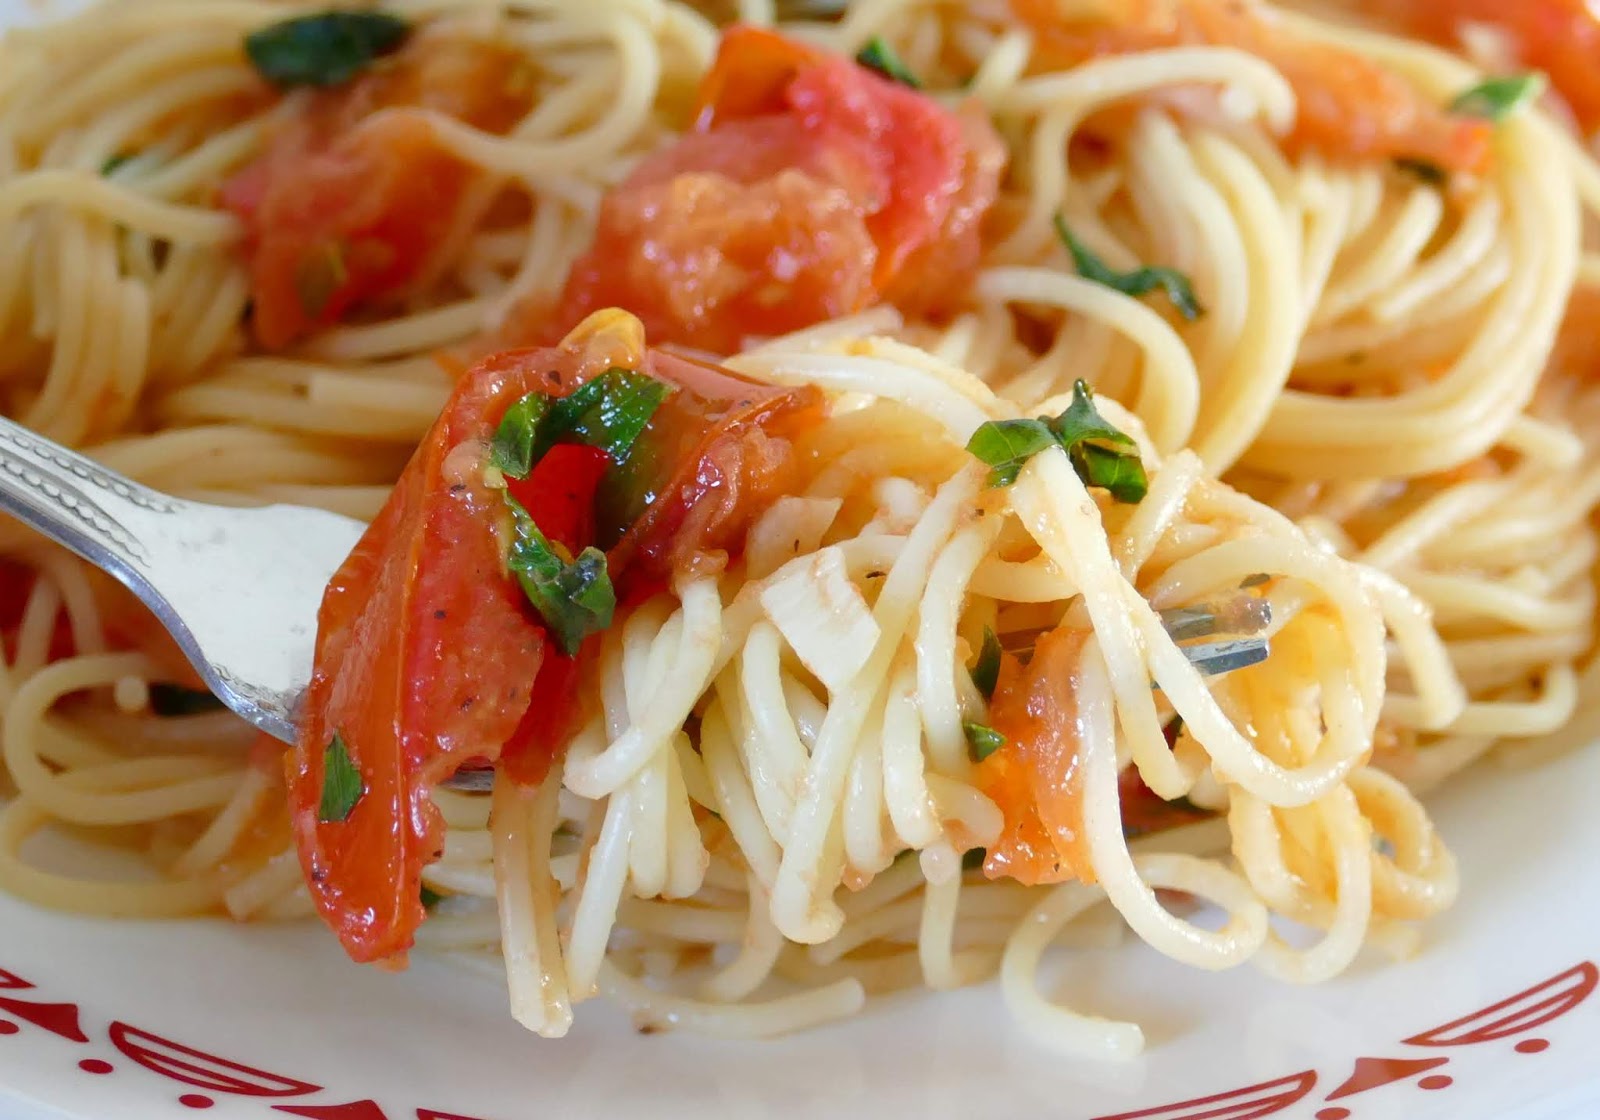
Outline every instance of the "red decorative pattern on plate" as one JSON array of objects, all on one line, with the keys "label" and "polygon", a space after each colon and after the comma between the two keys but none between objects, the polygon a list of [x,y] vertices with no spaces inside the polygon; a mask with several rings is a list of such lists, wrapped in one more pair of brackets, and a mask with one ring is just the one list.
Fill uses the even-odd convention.
[{"label": "red decorative pattern on plate", "polygon": [[[1519,1036],[1562,1017],[1588,999],[1600,982],[1600,971],[1593,962],[1585,961],[1494,1004],[1401,1040],[1404,1045],[1435,1048],[1469,1046]],[[1309,1096],[1320,1080],[1316,1070],[1306,1070],[1286,1077],[1140,1111],[1098,1116],[1093,1120],[1252,1120],[1281,1114]],[[1453,1057],[1362,1057],[1355,1059],[1351,1073],[1322,1098],[1325,1103],[1346,1099],[1390,1085],[1415,1079],[1415,1087],[1424,1091],[1438,1091],[1453,1086],[1455,1078],[1445,1073],[1427,1073],[1452,1063]],[[1521,1038],[1511,1050],[1525,1056],[1543,1052],[1551,1045],[1546,1038]],[[1355,1113],[1343,1104],[1323,1107],[1314,1114],[1316,1120],[1349,1120]]]},{"label": "red decorative pattern on plate", "polygon": [[[206,1093],[186,1092],[175,1098],[185,1109],[204,1110],[217,1103],[209,1094],[259,1098],[297,1098],[328,1092],[318,1084],[273,1073],[200,1050],[117,1020],[108,1025],[105,1038],[117,1052],[151,1073]],[[1468,1047],[1523,1035],[1563,1016],[1588,1000],[1600,983],[1600,969],[1587,960],[1487,1007],[1400,1040],[1401,1044],[1424,1048]],[[1250,1120],[1279,1115],[1310,1097],[1323,1081],[1316,1069],[1308,1069],[1272,1080],[1165,1105],[1100,1116],[1093,1120]],[[1452,1075],[1434,1072],[1456,1060],[1452,1057],[1362,1057],[1355,1059],[1351,1073],[1327,1092],[1315,1120],[1347,1120],[1354,1115],[1350,1107],[1331,1104],[1404,1081],[1423,1091],[1439,1091],[1455,1084]],[[79,1005],[26,1000],[15,993],[38,991],[35,985],[16,974],[0,968],[0,1013],[80,1045],[95,1041],[83,1030]],[[399,1120],[371,1098],[348,1101],[267,1104],[271,1111],[312,1120]],[[410,1111],[416,1120],[478,1120],[482,1118],[418,1107]],[[1547,1038],[1520,1038],[1511,1049],[1517,1055],[1532,1056],[1550,1048]],[[113,1064],[99,1057],[78,1060],[79,1070],[100,1077],[117,1071]],[[0,1018],[0,1038],[21,1030],[12,1019]]]}]

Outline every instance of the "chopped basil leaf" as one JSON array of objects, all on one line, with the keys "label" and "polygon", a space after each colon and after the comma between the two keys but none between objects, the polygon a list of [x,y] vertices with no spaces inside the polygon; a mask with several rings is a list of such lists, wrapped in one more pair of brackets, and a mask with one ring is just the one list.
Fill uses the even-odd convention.
[{"label": "chopped basil leaf", "polygon": [[921,83],[887,42],[880,37],[874,37],[855,56],[856,62],[866,68],[874,71],[887,79],[914,89],[921,89]]},{"label": "chopped basil leaf", "polygon": [[1001,664],[1002,650],[997,637],[991,628],[985,627],[983,640],[978,657],[970,671],[972,682],[986,700],[991,698],[995,689]]},{"label": "chopped basil leaf", "polygon": [[1003,735],[992,728],[972,721],[963,721],[963,727],[973,761],[981,761],[1005,745],[1007,740]]},{"label": "chopped basil leaf", "polygon": [[567,562],[540,530],[524,507],[507,493],[505,499],[512,512],[515,534],[507,565],[516,576],[530,602],[543,618],[567,655],[575,655],[588,635],[603,630],[611,624],[615,606],[615,595],[603,552],[593,547],[586,548],[573,560]]},{"label": "chopped basil leaf", "polygon": [[1094,407],[1092,392],[1083,380],[1075,381],[1072,404],[1055,419],[991,421],[979,426],[967,444],[968,451],[992,467],[988,481],[990,487],[1012,484],[1023,466],[1034,455],[1056,443],[1066,451],[1073,468],[1086,485],[1106,488],[1117,501],[1136,505],[1148,491],[1148,480],[1134,440],[1100,416]]},{"label": "chopped basil leaf", "polygon": [[1525,103],[1536,98],[1543,92],[1545,81],[1543,74],[1534,72],[1518,75],[1512,75],[1490,78],[1464,91],[1451,102],[1450,109],[1453,113],[1499,122]]},{"label": "chopped basil leaf", "polygon": [[1083,380],[1075,381],[1072,405],[1050,425],[1067,451],[1075,469],[1086,485],[1104,487],[1119,502],[1134,504],[1142,500],[1148,489],[1148,480],[1134,440],[1099,415],[1093,404],[1092,392]]},{"label": "chopped basil leaf", "polygon": [[981,869],[986,859],[987,853],[984,848],[973,848],[964,853],[962,859],[962,870],[976,870]]},{"label": "chopped basil leaf", "polygon": [[300,259],[295,268],[293,279],[296,294],[302,309],[308,318],[315,320],[323,315],[335,293],[348,282],[349,276],[344,259],[343,246],[336,240],[321,243]]},{"label": "chopped basil leaf", "polygon": [[518,400],[506,411],[491,441],[490,462],[506,476],[516,479],[525,478],[531,470],[538,429],[548,410],[548,397],[539,393],[530,393]]},{"label": "chopped basil leaf", "polygon": [[422,905],[425,909],[430,911],[441,901],[444,896],[434,891],[425,884],[420,887],[420,900]]},{"label": "chopped basil leaf", "polygon": [[223,710],[225,706],[222,701],[209,691],[202,689],[197,690],[169,683],[153,683],[148,686],[151,712],[160,717],[177,717]]},{"label": "chopped basil leaf", "polygon": [[348,82],[377,58],[397,50],[409,34],[410,25],[402,19],[379,11],[332,11],[288,19],[257,30],[245,37],[245,52],[257,72],[268,81],[283,87],[303,85],[334,86]]},{"label": "chopped basil leaf", "polygon": [[1438,165],[1426,160],[1407,157],[1398,157],[1393,160],[1393,166],[1399,171],[1415,178],[1426,185],[1441,187],[1448,183],[1448,173]]},{"label": "chopped basil leaf", "polygon": [[1056,440],[1046,421],[1039,419],[1018,419],[987,422],[979,426],[967,443],[967,451],[991,467],[988,482],[989,487],[1007,486],[1014,482],[1026,462],[1040,452],[1055,444]]},{"label": "chopped basil leaf", "polygon": [[667,384],[645,374],[614,366],[582,385],[567,396],[551,401],[548,417],[539,429],[534,455],[535,460],[553,444],[564,441],[585,443],[605,451],[615,464],[623,461],[657,409],[673,389]]},{"label": "chopped basil leaf", "polygon": [[341,822],[347,819],[363,792],[362,779],[349,754],[347,746],[337,731],[325,749],[323,783],[318,818],[323,823]]},{"label": "chopped basil leaf", "polygon": [[1057,235],[1070,252],[1079,275],[1086,279],[1134,297],[1142,296],[1158,288],[1163,290],[1179,314],[1186,320],[1195,320],[1205,312],[1195,296],[1190,279],[1176,270],[1166,267],[1144,266],[1125,272],[1118,272],[1107,265],[1072,233],[1061,215],[1057,214],[1054,220]]},{"label": "chopped basil leaf", "polygon": [[117,153],[104,160],[99,171],[102,176],[109,176],[135,157],[129,153]]},{"label": "chopped basil leaf", "polygon": [[538,392],[528,394],[511,406],[502,419],[491,442],[491,462],[510,478],[523,479],[553,445],[563,442],[585,443],[603,450],[616,465],[625,460],[662,401],[673,391],[672,387],[647,375],[622,368],[611,368],[559,399]]}]

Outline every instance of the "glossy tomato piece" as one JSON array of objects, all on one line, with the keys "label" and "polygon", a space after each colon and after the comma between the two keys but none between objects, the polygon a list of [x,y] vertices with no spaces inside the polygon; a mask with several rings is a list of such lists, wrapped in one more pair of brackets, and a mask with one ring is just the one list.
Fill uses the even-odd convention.
[{"label": "glossy tomato piece", "polygon": [[889,299],[918,314],[949,307],[958,299],[981,251],[981,224],[997,193],[1005,151],[980,111],[952,113],[927,97],[843,58],[754,27],[735,27],[725,33],[714,65],[701,85],[697,130],[645,160],[603,202],[592,248],[575,264],[558,305],[539,326],[547,337],[601,306],[625,306],[643,318],[654,339],[722,353],[735,351],[746,337],[785,333]]},{"label": "glossy tomato piece", "polygon": [[259,159],[240,170],[222,189],[223,203],[245,222],[252,287],[254,332],[263,347],[278,350],[313,329],[339,321],[351,308],[397,298],[421,273],[454,224],[459,205],[476,172],[440,145],[420,108],[443,113],[488,131],[504,131],[525,112],[533,92],[533,78],[524,59],[511,48],[485,42],[420,36],[393,58],[376,63],[365,75],[343,88],[311,93],[305,111],[282,127]]},{"label": "glossy tomato piece", "polygon": [[978,764],[976,783],[1001,809],[1005,823],[1000,837],[988,850],[983,869],[989,878],[1009,877],[1030,885],[1075,880],[1087,883],[1096,882],[1083,830],[1083,774],[1079,756],[1076,694],[1079,662],[1087,633],[1062,627],[1041,636],[1027,665],[1005,654],[988,715],[991,727],[1005,737],[1006,743]]},{"label": "glossy tomato piece", "polygon": [[[402,961],[425,914],[419,900],[422,869],[440,855],[444,827],[431,798],[432,787],[459,767],[505,762],[513,780],[541,781],[582,713],[586,665],[594,639],[572,659],[559,654],[506,564],[508,514],[502,494],[486,482],[490,438],[509,407],[531,391],[561,397],[612,365],[643,370],[676,386],[640,437],[653,451],[626,479],[642,488],[638,496],[595,502],[604,456],[592,448],[559,446],[544,456],[517,490],[542,530],[574,551],[589,543],[603,508],[632,511],[633,520],[606,530],[620,539],[607,565],[620,590],[665,587],[675,565],[705,564],[707,551],[734,547],[742,530],[791,477],[792,437],[821,416],[820,393],[756,385],[724,372],[633,346],[640,332],[607,330],[600,314],[601,328],[578,333],[563,347],[514,351],[492,357],[467,372],[378,517],[333,579],[321,604],[315,668],[306,699],[301,738],[285,762],[297,842],[314,903],[356,961]],[[336,734],[360,777],[361,793],[344,819],[321,819],[326,760]]]},{"label": "glossy tomato piece", "polygon": [[1068,68],[1092,57],[1189,44],[1229,45],[1260,57],[1277,68],[1295,89],[1299,111],[1288,142],[1292,150],[1315,150],[1332,159],[1410,159],[1451,171],[1483,173],[1490,158],[1491,127],[1485,121],[1454,116],[1394,72],[1341,47],[1313,42],[1275,23],[1270,13],[1238,0],[1108,0],[1088,14],[1062,0],[1010,0],[1012,11],[1036,33],[1036,57],[1049,69]]}]

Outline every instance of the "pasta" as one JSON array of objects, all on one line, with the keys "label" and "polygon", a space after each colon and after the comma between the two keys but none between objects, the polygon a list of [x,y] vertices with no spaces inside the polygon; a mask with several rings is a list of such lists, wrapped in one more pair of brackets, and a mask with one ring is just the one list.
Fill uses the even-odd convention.
[{"label": "pasta", "polygon": [[[1538,64],[1402,21],[1376,25],[1354,4],[1222,14],[1211,0],[1074,4],[858,0],[804,20],[766,0],[721,13],[666,0],[386,0],[410,40],[377,69],[376,110],[334,141],[354,103],[325,88],[274,89],[247,37],[323,7],[261,0],[109,0],[86,15],[10,32],[0,44],[0,411],[160,490],[221,503],[298,502],[370,521],[476,360],[511,343],[678,344],[679,362],[705,359],[795,405],[787,473],[714,564],[682,564],[587,641],[588,700],[540,781],[498,773],[491,795],[432,789],[446,839],[423,869],[419,949],[501,970],[517,1020],[553,1038],[596,993],[629,1006],[642,1030],[675,1026],[724,1037],[772,1036],[855,1014],[871,994],[989,981],[1027,1034],[1074,1055],[1125,1059],[1142,1049],[1141,1029],[1044,996],[1036,977],[1048,949],[1134,934],[1197,969],[1252,965],[1291,983],[1333,978],[1368,944],[1404,957],[1458,892],[1458,869],[1418,797],[1481,758],[1519,765],[1590,741],[1600,402],[1586,377],[1600,175],[1581,133],[1584,94],[1561,85],[1484,120],[1443,109],[1491,73]],[[207,709],[177,651],[111,581],[10,522],[0,522],[0,707],[9,798],[0,812],[0,887],[39,905],[106,916],[296,920],[316,913],[278,755],[229,713]],[[706,94],[731,52],[716,20],[736,17],[817,51],[916,76],[918,110],[963,138],[963,189],[941,221],[949,243],[883,256],[860,277],[766,301],[772,324],[720,347],[711,319],[661,339],[675,304],[629,272],[629,300],[583,296],[586,262],[622,259],[621,207],[652,187],[636,171],[706,136]],[[265,263],[295,232],[271,225],[274,166],[313,166],[335,184],[380,132],[428,185],[401,225],[427,232],[398,281],[347,243],[321,271],[273,280]],[[755,194],[650,195],[649,252],[672,253],[677,230],[836,222],[839,192],[807,202],[778,174],[774,210],[745,212]],[[64,826],[136,854],[161,874],[84,881],[30,862],[28,838]],[[1208,676],[1172,619],[1224,615],[1272,647],[1264,663]],[[1330,147],[1322,117],[1348,67],[1415,101]],[[975,438],[1037,417],[1058,426],[999,486]],[[1139,464],[1133,500],[1081,456]],[[403,197],[415,185],[370,175],[353,198]],[[978,669],[992,640],[1006,651],[998,686]],[[1059,425],[1093,414],[1087,453]],[[857,227],[833,224],[806,244],[844,245]],[[1291,945],[1273,917],[1317,932]]]}]

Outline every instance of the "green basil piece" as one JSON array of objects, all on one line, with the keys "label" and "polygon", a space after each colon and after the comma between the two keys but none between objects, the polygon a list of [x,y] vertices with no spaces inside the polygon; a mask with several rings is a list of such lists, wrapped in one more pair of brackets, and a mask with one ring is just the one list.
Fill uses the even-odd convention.
[{"label": "green basil piece", "polygon": [[973,683],[986,700],[991,699],[997,683],[1002,657],[1002,650],[997,637],[991,628],[985,626],[982,644],[977,658],[969,673]]},{"label": "green basil piece", "polygon": [[1046,421],[1039,419],[1018,419],[987,422],[979,426],[969,440],[966,450],[992,468],[987,481],[989,487],[1007,486],[1014,482],[1023,467],[1033,456],[1055,444],[1056,439]]},{"label": "green basil piece", "polygon": [[1125,272],[1119,272],[1111,268],[1073,234],[1061,214],[1056,214],[1054,222],[1057,235],[1069,251],[1080,276],[1133,297],[1143,296],[1159,288],[1163,291],[1182,318],[1192,322],[1205,312],[1194,293],[1190,279],[1179,271],[1166,267],[1144,266]]},{"label": "green basil piece", "polygon": [[980,762],[1005,745],[1007,741],[1004,735],[985,725],[971,721],[962,721],[972,759]]},{"label": "green basil piece", "polygon": [[349,280],[342,243],[330,241],[319,244],[297,262],[294,272],[293,281],[297,297],[303,311],[310,320],[317,320],[322,316],[334,296]]},{"label": "green basil piece", "polygon": [[521,504],[507,493],[505,499],[512,512],[515,535],[507,563],[531,604],[539,612],[567,656],[575,655],[588,635],[606,629],[612,621],[616,602],[604,552],[591,546],[569,562],[558,553]]},{"label": "green basil piece", "polygon": [[406,21],[383,12],[331,10],[323,13],[293,18],[269,25],[247,35],[244,44],[246,54],[259,75],[279,87],[307,86],[334,87],[351,80],[375,60],[400,48],[412,29]]},{"label": "green basil piece", "polygon": [[882,37],[874,37],[855,55],[855,61],[860,65],[877,73],[887,79],[913,89],[922,89],[922,83],[909,69],[890,45]]},{"label": "green basil piece", "polygon": [[444,896],[434,891],[425,884],[423,884],[420,889],[419,896],[421,904],[425,909],[430,911],[441,901]]},{"label": "green basil piece", "polygon": [[340,734],[336,732],[325,749],[323,783],[318,816],[319,821],[326,823],[342,822],[346,820],[364,792],[361,776],[350,756],[346,745]]},{"label": "green basil piece", "polygon": [[515,402],[505,413],[491,441],[490,462],[509,478],[525,479],[532,468],[534,450],[540,425],[548,412],[548,397],[539,393],[530,393]]},{"label": "green basil piece", "polygon": [[567,396],[551,401],[547,418],[540,428],[534,451],[535,462],[551,446],[560,442],[579,442],[602,449],[615,464],[624,461],[657,409],[673,390],[669,385],[646,374],[614,366],[582,385]]},{"label": "green basil piece", "polygon": [[1450,111],[1456,114],[1480,118],[1495,122],[1501,121],[1524,104],[1542,95],[1546,83],[1543,73],[1532,72],[1518,75],[1509,75],[1490,78],[1462,92],[1450,104]]},{"label": "green basil piece", "polygon": [[1063,413],[1052,419],[992,421],[981,424],[967,444],[967,451],[992,467],[988,480],[989,487],[1010,485],[1030,458],[1056,444],[1065,450],[1074,469],[1086,485],[1106,488],[1119,503],[1138,504],[1148,491],[1148,479],[1134,439],[1104,419],[1093,406],[1093,393],[1081,378],[1074,383],[1073,400]]}]

